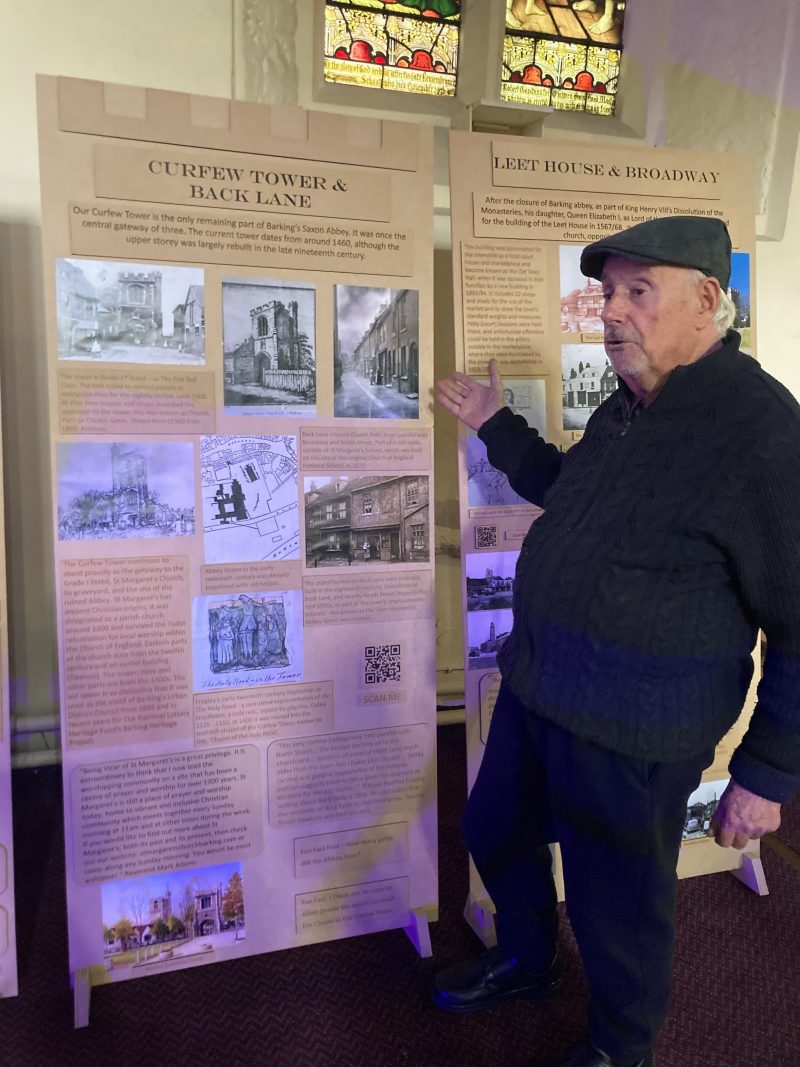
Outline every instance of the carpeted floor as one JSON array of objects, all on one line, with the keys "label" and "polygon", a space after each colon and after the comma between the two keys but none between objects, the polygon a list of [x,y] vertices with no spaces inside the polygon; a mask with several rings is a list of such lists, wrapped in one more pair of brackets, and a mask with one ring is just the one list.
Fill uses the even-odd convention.
[{"label": "carpeted floor", "polygon": [[[466,856],[457,832],[465,791],[463,726],[439,729],[440,847],[441,919],[432,928],[434,960],[420,960],[402,931],[393,931],[102,987],[93,991],[90,1028],[74,1032],[66,950],[60,779],[58,769],[14,772],[20,997],[0,1002],[0,1066],[5,1067],[148,1067],[156,1064],[273,1067],[508,1067],[534,1056],[546,1061],[578,1038],[584,1021],[585,981],[567,922],[562,930],[567,979],[560,997],[546,1004],[511,1003],[479,1016],[460,1018],[440,1013],[427,1002],[426,985],[435,968],[473,953],[479,945],[461,917],[467,890]],[[771,895],[759,899],[728,874],[683,881],[679,889],[679,927],[672,1008],[658,1047],[657,1067],[800,1067],[800,870],[766,846],[763,859]],[[785,841],[800,840],[800,799],[785,812]]]}]

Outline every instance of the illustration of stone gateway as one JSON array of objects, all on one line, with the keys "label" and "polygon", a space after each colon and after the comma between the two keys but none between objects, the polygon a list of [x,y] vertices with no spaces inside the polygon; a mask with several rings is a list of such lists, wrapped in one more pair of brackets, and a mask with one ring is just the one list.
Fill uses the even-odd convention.
[{"label": "illustration of stone gateway", "polygon": [[312,399],[315,395],[315,368],[311,343],[298,327],[298,303],[290,300],[288,306],[279,300],[271,300],[250,310],[251,332],[231,353],[226,352],[224,358],[226,383],[237,385],[256,385],[284,390]]},{"label": "illustration of stone gateway", "polygon": [[209,609],[210,668],[215,674],[238,670],[289,666],[291,661],[286,646],[287,621],[283,600],[256,598],[243,594],[236,599]]}]

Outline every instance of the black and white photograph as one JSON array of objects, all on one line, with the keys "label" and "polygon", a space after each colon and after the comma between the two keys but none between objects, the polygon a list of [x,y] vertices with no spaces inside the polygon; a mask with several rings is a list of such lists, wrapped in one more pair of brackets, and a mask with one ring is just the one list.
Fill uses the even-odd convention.
[{"label": "black and white photograph", "polygon": [[[546,437],[547,428],[546,423],[546,387],[544,379],[518,379],[504,378],[504,404],[510,408],[513,413],[524,417],[529,426],[536,428],[542,437]],[[484,380],[487,385],[489,380]]]},{"label": "black and white photograph", "polygon": [[251,686],[300,680],[303,674],[302,595],[301,590],[235,592],[227,596],[199,596],[193,598],[194,690]]},{"label": "black and white photograph", "polygon": [[205,328],[204,273],[200,268],[153,264],[113,262],[65,258],[56,260],[56,307],[58,358],[64,360],[96,360],[127,363],[201,365],[205,364]]},{"label": "black and white photograph", "polygon": [[430,559],[430,525],[429,480],[427,476],[411,475],[362,474],[357,476],[314,476],[306,478],[304,484],[304,508],[306,560],[307,567],[363,567],[379,564],[428,563]]},{"label": "black and white photograph", "polygon": [[468,612],[507,609],[512,607],[514,575],[519,552],[502,552],[484,553],[468,553],[465,558],[467,606]]},{"label": "black and white photograph", "polygon": [[336,285],[334,302],[334,416],[351,418],[394,418],[417,419],[419,415],[419,294],[417,290]]},{"label": "black and white photograph", "polygon": [[607,357],[602,344],[561,345],[563,424],[563,430],[583,431],[592,413],[617,389],[617,377]]},{"label": "black and white photograph", "polygon": [[473,670],[492,668],[496,666],[496,656],[499,649],[510,634],[512,623],[512,612],[509,608],[500,610],[467,612],[468,669]]},{"label": "black and white photograph", "polygon": [[77,443],[57,443],[58,540],[90,540],[189,536],[195,533],[195,488],[193,446],[189,443],[116,442],[111,444]]},{"label": "black and white photograph", "polygon": [[604,327],[600,316],[604,306],[603,289],[601,282],[583,275],[580,269],[580,260],[584,245],[562,245],[559,250],[561,326],[562,333],[602,333]]},{"label": "black and white photograph", "polygon": [[682,835],[684,841],[699,840],[707,838],[711,820],[717,808],[720,799],[730,779],[717,780],[703,783],[688,797],[686,815]]},{"label": "black and white photograph", "polygon": [[[466,456],[468,503],[470,507],[498,507],[530,504],[513,490],[506,476],[489,463],[486,447],[474,432],[469,432],[466,439]],[[536,429],[542,437],[547,437],[546,400],[545,380],[541,379],[504,379],[504,403],[516,414],[523,416],[528,424]]]},{"label": "black and white photograph", "polygon": [[314,416],[316,412],[316,349],[315,344],[316,290],[313,285],[272,280],[225,278],[222,284],[223,341],[224,357],[224,401],[226,414],[289,416]]}]

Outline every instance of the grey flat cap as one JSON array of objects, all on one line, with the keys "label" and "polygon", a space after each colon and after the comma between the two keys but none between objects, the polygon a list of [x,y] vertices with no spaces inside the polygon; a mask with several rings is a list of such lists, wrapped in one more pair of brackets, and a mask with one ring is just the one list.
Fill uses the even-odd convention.
[{"label": "grey flat cap", "polygon": [[716,278],[724,290],[728,287],[731,267],[731,241],[727,228],[721,220],[707,217],[674,215],[649,220],[590,244],[582,252],[580,265],[583,275],[600,280],[606,257],[617,256],[651,265],[670,265],[699,270],[708,276]]}]

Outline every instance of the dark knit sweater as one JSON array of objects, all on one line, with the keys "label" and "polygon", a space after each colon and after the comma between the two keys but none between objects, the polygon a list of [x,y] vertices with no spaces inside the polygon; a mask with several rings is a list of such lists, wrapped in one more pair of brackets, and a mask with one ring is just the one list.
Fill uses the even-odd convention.
[{"label": "dark knit sweater", "polygon": [[785,801],[800,782],[800,408],[789,392],[739,349],[739,335],[731,330],[720,347],[693,364],[675,368],[650,406],[637,406],[624,383],[592,414],[582,440],[563,454],[506,407],[479,428],[491,463],[505,473],[518,494],[546,509],[525,537],[516,571],[513,630],[497,656],[504,680],[524,704],[575,734],[618,752],[650,761],[675,760],[714,746],[739,715],[752,673],[751,654],[759,626],[767,634],[768,650],[753,721],[729,768],[742,786],[771,800]]}]

